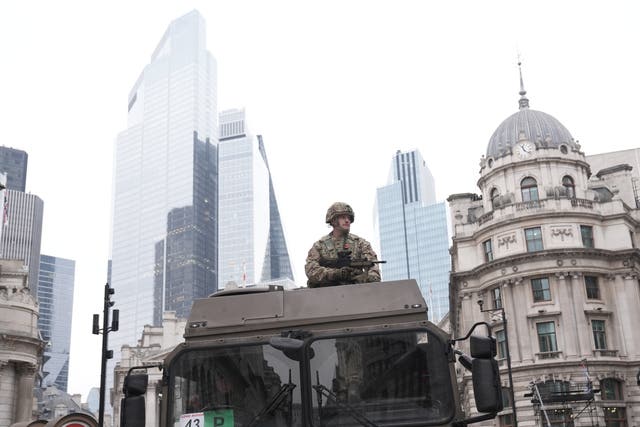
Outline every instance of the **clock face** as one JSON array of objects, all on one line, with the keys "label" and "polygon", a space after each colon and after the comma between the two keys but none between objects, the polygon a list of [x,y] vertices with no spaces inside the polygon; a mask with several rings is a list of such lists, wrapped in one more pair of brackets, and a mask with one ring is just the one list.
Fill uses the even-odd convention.
[{"label": "clock face", "polygon": [[533,145],[534,144],[532,144],[528,142],[524,142],[516,145],[515,150],[516,154],[521,158],[525,158],[530,157],[533,153],[535,149]]}]

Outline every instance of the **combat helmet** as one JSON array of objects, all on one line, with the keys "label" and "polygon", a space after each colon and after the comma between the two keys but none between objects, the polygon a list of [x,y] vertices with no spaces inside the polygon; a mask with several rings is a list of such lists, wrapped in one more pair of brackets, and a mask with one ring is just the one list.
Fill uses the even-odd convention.
[{"label": "combat helmet", "polygon": [[326,218],[326,223],[330,224],[336,216],[343,215],[348,215],[352,224],[354,221],[354,212],[350,205],[342,202],[336,202],[331,205],[327,211]]}]

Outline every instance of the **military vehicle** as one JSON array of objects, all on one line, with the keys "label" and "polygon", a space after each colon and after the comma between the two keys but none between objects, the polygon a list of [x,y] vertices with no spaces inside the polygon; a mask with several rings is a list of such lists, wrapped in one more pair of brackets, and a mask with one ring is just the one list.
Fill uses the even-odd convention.
[{"label": "military vehicle", "polygon": [[[494,417],[502,407],[501,388],[495,354],[495,339],[477,333],[456,340],[427,320],[427,306],[414,280],[406,280],[308,289],[285,290],[279,287],[226,290],[195,301],[185,330],[185,342],[177,346],[164,360],[160,408],[160,427],[282,426],[291,427],[322,426],[461,426]],[[125,379],[120,423],[122,427],[141,427],[145,425],[145,407],[151,407],[144,400],[148,378],[144,370],[133,367]],[[477,414],[464,418],[455,372],[456,363],[460,363],[472,373]],[[469,339],[470,357],[456,347],[457,341]]]}]

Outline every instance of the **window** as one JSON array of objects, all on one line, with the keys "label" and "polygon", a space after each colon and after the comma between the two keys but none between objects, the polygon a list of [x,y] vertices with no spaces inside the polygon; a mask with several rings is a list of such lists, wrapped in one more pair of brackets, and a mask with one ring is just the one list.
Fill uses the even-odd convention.
[{"label": "window", "polygon": [[[404,421],[406,425],[424,424],[429,425],[445,425],[456,411],[447,360],[443,357],[435,358],[434,354],[442,354],[448,346],[447,341],[428,331],[391,331],[393,332],[359,335],[350,334],[335,337],[325,336],[310,339],[308,350],[318,355],[309,361],[309,369],[314,375],[318,387],[336,394],[334,399],[324,393],[322,399],[312,401],[309,406],[312,411],[309,425],[353,426],[354,422],[354,410],[369,420],[365,425],[388,425],[393,422],[392,416]],[[298,420],[292,423],[283,423],[288,412],[284,412],[276,422],[262,421],[253,423],[261,426],[274,425],[308,425]],[[238,359],[229,360],[231,367],[235,367]],[[296,401],[289,398],[288,402],[300,402],[298,393]],[[250,425],[250,418],[241,424]],[[328,414],[327,405],[331,407],[332,413]],[[272,384],[266,381],[259,384]],[[438,396],[433,398],[436,389]],[[262,403],[254,406],[266,406]],[[336,398],[340,403],[335,405]],[[243,360],[243,364],[251,363]],[[263,370],[268,373],[268,367]]]},{"label": "window", "polygon": [[550,423],[552,427],[574,427],[574,422],[571,408],[566,408],[564,409],[559,409],[547,410],[547,414]]},{"label": "window", "polygon": [[499,426],[502,427],[511,427],[514,425],[513,420],[513,414],[505,414],[499,416]]},{"label": "window", "polygon": [[534,302],[550,301],[551,299],[550,285],[549,284],[548,278],[537,278],[531,280],[533,294],[533,298]]},{"label": "window", "polygon": [[542,233],[540,227],[531,228],[525,229],[525,238],[528,252],[534,252],[543,250],[542,237]]},{"label": "window", "polygon": [[498,330],[495,334],[497,349],[497,355],[499,359],[505,359],[507,355],[507,352],[505,336],[505,331],[503,330]]},{"label": "window", "polygon": [[587,299],[600,299],[600,292],[599,287],[598,278],[594,276],[585,276],[584,279]]},{"label": "window", "polygon": [[582,239],[583,246],[587,248],[593,248],[594,246],[593,235],[593,227],[591,226],[587,226],[581,225],[580,228]]},{"label": "window", "polygon": [[530,177],[525,177],[521,182],[521,187],[522,201],[525,202],[531,201],[535,201],[539,200],[537,183],[535,179]]},{"label": "window", "polygon": [[501,289],[499,286],[490,290],[491,298],[493,304],[493,308],[498,309],[502,308],[501,293]]},{"label": "window", "polygon": [[502,394],[502,398],[503,408],[509,408],[512,406],[511,397],[511,389],[508,387],[503,387],[501,388]]},{"label": "window", "polygon": [[493,211],[494,210],[498,207],[499,190],[497,188],[493,188],[490,193],[490,198]]},{"label": "window", "polygon": [[539,348],[541,353],[549,352],[553,352],[557,351],[557,346],[555,328],[555,324],[552,320],[551,322],[542,322],[536,324],[539,343]]},{"label": "window", "polygon": [[627,427],[626,416],[626,412],[625,408],[619,407],[603,407],[605,422],[605,427]]},{"label": "window", "polygon": [[492,249],[492,244],[491,239],[490,239],[483,242],[483,247],[485,259],[486,262],[490,262],[494,259]]},{"label": "window", "polygon": [[595,350],[605,350],[607,347],[606,343],[605,320],[593,320],[591,321],[594,340]]},{"label": "window", "polygon": [[574,180],[569,176],[564,176],[562,180],[562,186],[565,188],[567,197],[571,198],[575,198],[575,187]]},{"label": "window", "polygon": [[623,400],[622,386],[622,382],[614,378],[607,378],[600,380],[601,400]]}]

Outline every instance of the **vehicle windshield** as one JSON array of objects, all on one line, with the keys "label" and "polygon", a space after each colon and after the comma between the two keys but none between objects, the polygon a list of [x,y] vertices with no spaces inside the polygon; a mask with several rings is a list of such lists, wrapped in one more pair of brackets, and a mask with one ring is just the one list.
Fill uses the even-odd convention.
[{"label": "vehicle windshield", "polygon": [[174,427],[245,426],[292,426],[301,425],[301,390],[299,376],[300,369],[299,363],[287,357],[283,352],[272,347],[268,344],[220,348],[210,348],[185,352],[175,359],[171,366],[170,391],[174,395],[168,400],[174,404],[170,409]]},{"label": "vehicle windshield", "polygon": [[447,423],[454,415],[454,399],[445,343],[436,336],[426,331],[411,331],[382,334],[338,337],[315,340],[311,345],[313,357],[310,362],[313,397],[313,426],[364,426],[387,425],[431,425]]}]

